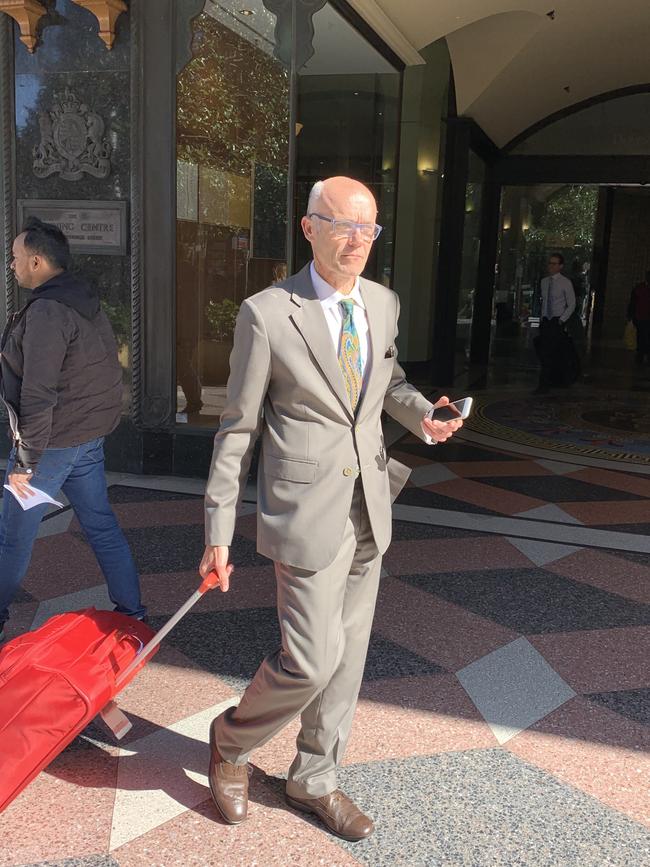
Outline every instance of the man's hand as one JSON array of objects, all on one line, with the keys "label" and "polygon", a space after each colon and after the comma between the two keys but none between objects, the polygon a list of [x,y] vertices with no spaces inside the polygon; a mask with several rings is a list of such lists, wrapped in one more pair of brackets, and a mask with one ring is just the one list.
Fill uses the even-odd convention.
[{"label": "man's hand", "polygon": [[[437,443],[444,442],[450,438],[463,424],[462,419],[456,419],[444,422],[431,419],[426,415],[422,422],[423,430]],[[439,408],[447,405],[451,402],[447,396],[443,396],[434,404],[434,408]]]},{"label": "man's hand", "polygon": [[13,491],[15,491],[21,499],[27,499],[34,494],[34,493],[29,484],[31,476],[23,473],[10,473],[8,477],[9,484]]},{"label": "man's hand", "polygon": [[230,581],[230,577],[235,567],[228,562],[229,552],[229,548],[225,546],[206,546],[204,554],[199,567],[199,572],[204,579],[210,572],[215,571],[219,579],[219,589],[223,592],[228,592]]}]

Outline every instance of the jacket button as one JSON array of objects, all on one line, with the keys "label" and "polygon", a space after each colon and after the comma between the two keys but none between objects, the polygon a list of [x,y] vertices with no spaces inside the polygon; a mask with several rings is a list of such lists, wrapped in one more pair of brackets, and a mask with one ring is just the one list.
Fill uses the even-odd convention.
[{"label": "jacket button", "polygon": [[343,469],[343,475],[347,477],[349,477],[353,475],[355,470],[351,467],[348,466]]}]

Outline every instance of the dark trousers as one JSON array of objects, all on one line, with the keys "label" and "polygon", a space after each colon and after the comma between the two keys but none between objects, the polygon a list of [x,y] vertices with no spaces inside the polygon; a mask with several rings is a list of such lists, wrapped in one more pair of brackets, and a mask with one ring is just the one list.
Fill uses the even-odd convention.
[{"label": "dark trousers", "polygon": [[[143,617],[145,613],[141,600],[138,573],[127,541],[119,526],[108,499],[104,464],[103,437],[80,445],[67,448],[49,448],[44,451],[32,480],[33,486],[55,498],[60,490],[67,496],[84,533],[96,556],[107,583],[110,597],[117,611],[136,617]],[[2,517],[0,523],[0,629],[9,616],[8,607],[16,593],[28,568],[40,523],[48,508],[45,504],[24,511],[11,493],[5,491],[2,500]],[[5,483],[14,466],[15,453],[12,449],[8,462]]]},{"label": "dark trousers", "polygon": [[543,318],[540,322],[539,334],[535,342],[535,346],[540,363],[540,369],[539,386],[546,387],[553,385],[557,385],[562,377],[561,363],[563,355],[562,349],[565,336],[558,318],[549,319]]},{"label": "dark trousers", "polygon": [[637,320],[634,322],[637,333],[637,340],[636,355],[638,360],[642,362],[645,356],[650,360],[650,320]]},{"label": "dark trousers", "polygon": [[581,370],[580,360],[572,338],[557,318],[551,319],[542,319],[540,323],[540,332],[534,343],[541,366],[539,384],[540,388],[546,388],[552,385],[565,387],[571,385],[579,378]]}]

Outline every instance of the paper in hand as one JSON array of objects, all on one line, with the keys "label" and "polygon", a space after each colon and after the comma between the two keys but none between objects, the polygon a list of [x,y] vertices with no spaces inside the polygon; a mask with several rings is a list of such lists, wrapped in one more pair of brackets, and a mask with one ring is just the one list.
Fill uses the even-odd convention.
[{"label": "paper in hand", "polygon": [[57,501],[44,492],[39,489],[29,486],[31,492],[26,499],[21,498],[13,488],[5,483],[4,488],[10,492],[15,498],[23,510],[28,510],[44,503],[51,504],[56,506],[62,508],[63,504]]}]

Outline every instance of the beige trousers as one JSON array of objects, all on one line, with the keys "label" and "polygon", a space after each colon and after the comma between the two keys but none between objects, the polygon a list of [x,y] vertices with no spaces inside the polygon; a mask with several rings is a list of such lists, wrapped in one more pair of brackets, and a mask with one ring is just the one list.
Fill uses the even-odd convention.
[{"label": "beige trousers", "polygon": [[319,797],[337,789],[336,768],[341,762],[350,732],[363,673],[378,589],[381,563],[367,515],[361,484],[357,481],[351,509],[338,555],[333,563],[323,570],[310,572],[275,562],[278,612],[282,641],[281,648],[265,658],[236,708],[230,708],[214,721],[216,746],[224,760],[244,764],[252,751],[267,742],[296,716],[301,713],[301,728],[297,740],[297,754],[288,773],[287,794],[298,797]]}]

